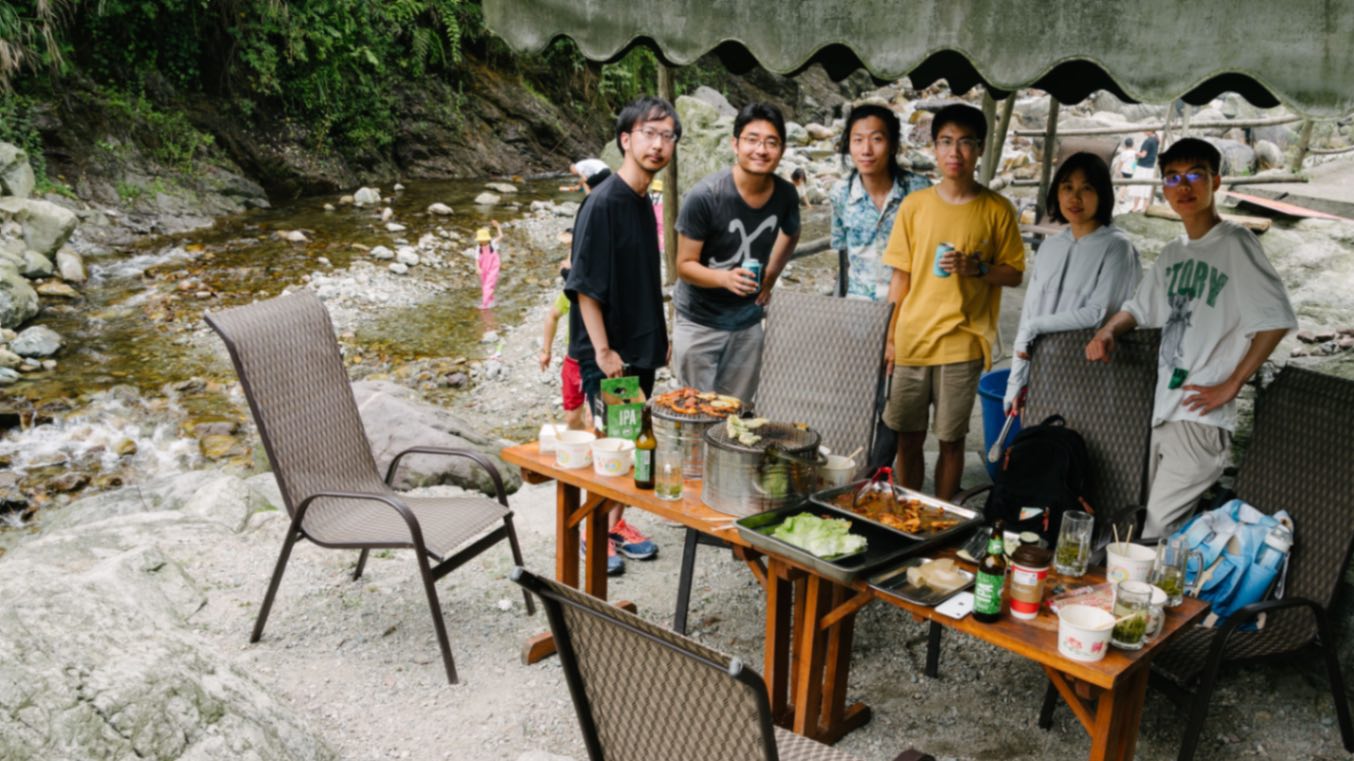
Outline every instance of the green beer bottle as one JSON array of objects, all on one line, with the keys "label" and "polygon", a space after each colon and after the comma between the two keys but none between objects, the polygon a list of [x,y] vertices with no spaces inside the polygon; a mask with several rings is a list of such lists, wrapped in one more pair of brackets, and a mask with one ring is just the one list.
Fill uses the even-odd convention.
[{"label": "green beer bottle", "polygon": [[1001,618],[1006,571],[1006,563],[1004,555],[1003,525],[1002,521],[994,521],[992,528],[992,536],[988,544],[987,553],[978,565],[975,588],[975,596],[973,616],[978,622],[993,623]]}]

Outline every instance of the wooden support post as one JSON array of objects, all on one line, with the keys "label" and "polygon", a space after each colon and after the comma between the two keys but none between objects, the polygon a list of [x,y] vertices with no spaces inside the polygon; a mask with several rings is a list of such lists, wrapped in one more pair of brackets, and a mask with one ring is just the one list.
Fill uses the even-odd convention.
[{"label": "wooden support post", "polygon": [[1044,134],[1044,142],[1037,206],[1036,223],[1044,221],[1046,211],[1046,200],[1051,180],[1053,160],[1056,152],[1057,127],[1060,104],[1056,99],[1050,95],[1049,111]]},{"label": "wooden support post", "polygon": [[1301,173],[1304,161],[1308,152],[1312,135],[1314,123],[1311,119],[1306,119],[1302,121],[1299,138],[1292,161],[1289,168],[1292,174],[1297,174]]},{"label": "wooden support post", "polygon": [[988,146],[983,160],[980,181],[985,186],[990,186],[992,181],[996,177],[1001,165],[1006,137],[1008,132],[1016,97],[1014,92],[1003,101],[995,130],[990,133]]},{"label": "wooden support post", "polygon": [[991,141],[995,132],[996,108],[996,102],[988,89],[984,88],[981,108],[986,129],[986,139],[983,146],[983,152],[979,169],[980,177],[991,175],[988,168],[991,161]]},{"label": "wooden support post", "polygon": [[[664,261],[666,270],[665,283],[669,285],[675,283],[677,278],[676,267],[677,240],[676,223],[678,216],[680,197],[678,177],[678,164],[680,153],[674,146],[672,159],[663,174],[664,191],[663,196],[663,223]],[[658,83],[659,95],[671,103],[676,103],[674,68],[660,62],[658,69]]]}]

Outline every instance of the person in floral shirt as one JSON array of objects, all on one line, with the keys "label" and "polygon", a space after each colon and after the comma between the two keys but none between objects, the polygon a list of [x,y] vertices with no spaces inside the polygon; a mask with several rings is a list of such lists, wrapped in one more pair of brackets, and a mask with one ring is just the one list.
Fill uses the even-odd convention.
[{"label": "person in floral shirt", "polygon": [[839,275],[839,295],[881,301],[887,297],[892,270],[881,262],[882,252],[889,238],[899,205],[907,194],[928,187],[931,183],[924,177],[902,169],[897,161],[901,127],[899,119],[891,109],[879,105],[865,104],[852,108],[847,118],[840,146],[841,156],[850,158],[853,166],[849,176],[835,185],[831,193],[832,208],[831,247],[838,251],[841,264]]}]

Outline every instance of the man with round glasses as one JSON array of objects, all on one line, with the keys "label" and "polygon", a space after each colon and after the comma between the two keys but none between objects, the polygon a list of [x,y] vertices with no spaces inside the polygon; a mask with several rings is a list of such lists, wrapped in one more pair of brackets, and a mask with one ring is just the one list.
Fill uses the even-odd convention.
[{"label": "man with round glasses", "polygon": [[1158,156],[1165,199],[1184,222],[1185,235],[1167,244],[1132,299],[1098,331],[1086,347],[1087,360],[1108,362],[1117,337],[1139,325],[1162,328],[1149,457],[1149,493],[1143,539],[1165,536],[1188,518],[1199,497],[1222,473],[1230,457],[1231,438],[1236,425],[1235,396],[1297,322],[1284,287],[1253,232],[1219,217],[1214,196],[1220,185],[1220,152],[1207,141],[1186,137]]},{"label": "man with round glasses", "polygon": [[744,107],[735,118],[732,142],[735,166],[704,177],[684,199],[677,223],[678,238],[677,269],[680,280],[674,293],[673,369],[683,385],[730,395],[751,404],[758,388],[763,342],[762,312],[799,236],[799,198],[792,184],[775,174],[785,149],[785,121],[777,108],[755,102]]}]

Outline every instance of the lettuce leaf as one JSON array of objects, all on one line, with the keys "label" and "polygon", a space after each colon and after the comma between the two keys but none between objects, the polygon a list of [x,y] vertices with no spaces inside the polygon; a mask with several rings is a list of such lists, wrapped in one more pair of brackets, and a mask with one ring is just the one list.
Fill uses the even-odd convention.
[{"label": "lettuce leaf", "polygon": [[821,558],[853,554],[864,550],[868,544],[865,537],[850,533],[850,521],[842,519],[826,519],[807,513],[801,513],[787,519],[773,530],[771,536],[801,548]]}]

